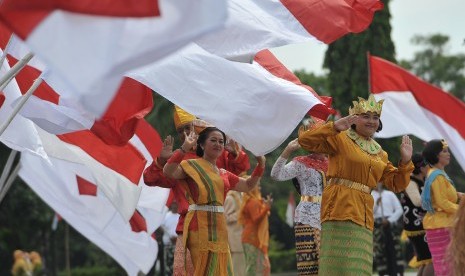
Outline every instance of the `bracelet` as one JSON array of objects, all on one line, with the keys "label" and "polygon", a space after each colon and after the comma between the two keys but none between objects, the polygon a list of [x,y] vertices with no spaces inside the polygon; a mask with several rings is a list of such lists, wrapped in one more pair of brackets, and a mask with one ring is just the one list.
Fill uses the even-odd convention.
[{"label": "bracelet", "polygon": [[172,156],[168,159],[167,164],[178,163],[178,164],[182,161],[185,154],[185,152],[181,150],[178,150],[174,152]]}]

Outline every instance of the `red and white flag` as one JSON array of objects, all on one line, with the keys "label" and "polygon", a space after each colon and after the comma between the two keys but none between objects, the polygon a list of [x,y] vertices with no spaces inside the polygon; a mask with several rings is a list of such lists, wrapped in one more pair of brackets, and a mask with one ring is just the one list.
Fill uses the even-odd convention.
[{"label": "red and white flag", "polygon": [[113,97],[126,71],[151,63],[167,56],[196,38],[220,27],[226,19],[226,2],[215,0],[159,0],[155,8],[156,1],[106,1],[95,1],[86,6],[81,0],[42,2],[7,0],[0,4],[0,20],[29,45],[32,51],[46,63],[52,74],[56,74],[61,81],[72,89],[81,104],[97,116],[101,116]]},{"label": "red and white flag", "polygon": [[390,62],[374,56],[369,56],[371,91],[377,99],[385,99],[381,116],[383,124],[383,130],[376,135],[381,138],[388,138],[408,134],[412,134],[425,141],[436,139],[445,139],[461,167],[465,170],[465,103],[439,88],[424,81],[402,68]]},{"label": "red and white flag", "polygon": [[280,46],[317,40],[328,44],[349,33],[358,33],[363,31],[371,24],[375,12],[383,8],[383,3],[378,0],[356,0],[350,1],[340,0],[228,0],[228,19],[224,28],[201,38],[195,41],[202,47],[212,53],[232,60],[250,62],[255,54],[262,50]]},{"label": "red and white flag", "polygon": [[[221,129],[236,141],[256,155],[263,155],[275,149],[289,136],[307,112],[315,110],[316,115],[326,113],[326,117],[331,113],[331,109],[326,105],[328,99],[322,99],[307,87],[295,83],[295,79],[288,80],[280,77],[292,75],[269,51],[263,52],[263,57],[259,54],[254,64],[249,64],[230,61],[207,52],[197,45],[193,44],[175,55],[157,63],[132,72],[129,76],[143,83],[172,102],[189,112]],[[278,75],[280,71],[287,70],[287,74]]]},{"label": "red and white flag", "polygon": [[296,206],[294,197],[294,193],[291,191],[289,195],[289,197],[286,212],[286,222],[290,227],[294,227],[294,219]]},{"label": "red and white flag", "polygon": [[[19,115],[12,120],[10,124],[0,136],[0,141],[10,148],[19,151],[29,151],[42,156],[45,157],[46,155],[41,142],[37,135],[37,131],[33,123]],[[15,79],[9,83],[9,84],[2,92],[2,103],[0,106],[0,126],[2,126],[6,123],[13,111],[12,103],[21,97],[21,93]],[[0,75],[2,76],[11,69],[6,62],[1,66]]]},{"label": "red and white flag", "polygon": [[[21,160],[22,168],[19,174],[25,181],[40,197],[63,217],[68,223],[115,259],[126,270],[129,275],[136,275],[140,271],[147,273],[153,265],[157,255],[157,245],[151,234],[160,226],[167,210],[165,205],[170,190],[158,187],[148,187],[143,185],[142,172],[138,175],[129,175],[123,171],[123,166],[131,166],[135,161],[128,156],[102,149],[99,144],[94,144],[107,159],[102,159],[95,152],[88,154],[95,158],[93,163],[85,158],[82,153],[60,140],[52,139],[53,135],[40,130],[40,135],[47,137],[45,147],[50,155],[50,162],[45,162],[45,159],[36,157],[30,154],[23,154]],[[116,182],[126,176],[139,179],[137,183],[141,188],[141,195],[130,215],[126,217],[119,215],[121,211],[111,198],[114,194],[108,194],[98,182],[105,182],[122,185],[127,183]],[[147,167],[158,156],[161,146],[160,138],[154,129],[146,122],[142,121],[138,125],[135,136],[131,139],[130,144],[144,158]],[[114,189],[112,193],[120,193],[120,196],[131,197],[121,185],[120,189]],[[119,164],[115,163],[114,157],[119,157]],[[76,145],[86,149],[84,145]]]},{"label": "red and white flag", "polygon": [[54,232],[58,228],[58,224],[62,219],[62,218],[59,214],[55,212],[54,216],[53,217],[51,228]]},{"label": "red and white flag", "polygon": [[128,223],[118,214],[116,209],[95,183],[96,181],[89,169],[81,164],[71,162],[55,158],[50,158],[51,163],[45,162],[42,158],[26,153],[21,156],[21,164],[20,177],[52,208],[58,211],[66,222],[116,260],[126,271],[130,275],[138,275],[139,270],[147,274],[153,264],[157,255],[158,247],[156,242],[148,231],[147,224],[144,217],[136,210]]},{"label": "red and white flag", "polygon": [[[121,145],[125,144],[134,134],[138,122],[153,109],[152,90],[140,83],[129,78],[124,79],[114,98],[100,119],[98,119],[78,105],[77,101],[67,87],[60,87],[55,81],[57,79],[41,72],[46,71],[45,66],[38,58],[34,57],[19,73],[16,77],[20,90],[24,93],[32,84],[34,80],[40,77],[47,81],[42,82],[20,111],[21,115],[33,121],[36,125],[52,134],[63,134],[81,130],[90,129],[108,144]],[[8,47],[8,61],[11,67],[26,54],[31,51],[20,40],[13,36]],[[10,35],[6,29],[0,27],[0,46],[4,48]]]}]

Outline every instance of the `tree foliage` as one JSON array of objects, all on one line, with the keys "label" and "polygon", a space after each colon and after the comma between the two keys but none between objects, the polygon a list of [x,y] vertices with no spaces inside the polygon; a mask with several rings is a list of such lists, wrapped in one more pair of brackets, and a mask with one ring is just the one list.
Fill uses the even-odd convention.
[{"label": "tree foliage", "polygon": [[358,34],[349,34],[329,45],[324,60],[324,67],[329,69],[328,81],[329,89],[329,93],[333,98],[334,107],[340,110],[343,115],[347,114],[347,110],[350,104],[359,97],[367,97],[368,93],[368,81],[367,52],[391,61],[395,61],[395,51],[393,42],[391,38],[391,32],[389,4],[390,1],[386,0],[382,11],[375,13],[374,20],[367,30]]},{"label": "tree foliage", "polygon": [[400,64],[405,68],[411,70],[414,74],[426,81],[439,87],[451,93],[463,101],[465,100],[465,54],[450,55],[447,50],[448,48],[449,36],[438,34],[432,34],[434,35],[422,36],[418,35],[412,38],[412,43],[423,48],[422,50],[415,52],[413,60],[405,60]]}]

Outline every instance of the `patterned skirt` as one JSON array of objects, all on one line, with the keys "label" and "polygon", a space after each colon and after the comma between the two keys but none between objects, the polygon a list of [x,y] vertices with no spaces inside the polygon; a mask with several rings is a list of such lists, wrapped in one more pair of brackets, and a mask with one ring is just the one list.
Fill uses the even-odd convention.
[{"label": "patterned skirt", "polygon": [[247,243],[243,243],[244,252],[246,261],[246,276],[250,276],[261,275],[266,276],[270,275],[271,268],[268,256],[266,255],[260,250],[255,246]]},{"label": "patterned skirt", "polygon": [[294,227],[295,233],[296,253],[297,261],[297,265],[298,275],[318,275],[318,268],[320,245],[320,230],[316,228],[303,224],[296,224]]},{"label": "patterned skirt", "polygon": [[448,247],[451,240],[450,233],[447,228],[440,228],[438,229],[426,230],[426,236],[429,248],[432,256],[434,270],[436,276],[447,276],[452,275],[451,268],[451,263],[446,258],[446,251]]},{"label": "patterned skirt", "polygon": [[319,263],[319,275],[336,275],[340,276],[349,275],[358,276],[363,275],[372,276],[373,250],[373,235],[371,231],[362,226],[356,224],[350,221],[327,221],[322,223],[320,256]]},{"label": "patterned skirt", "polygon": [[404,261],[400,238],[400,233],[403,229],[398,225],[393,225],[383,226],[382,221],[378,219],[379,220],[375,220],[373,236],[374,244],[373,250],[374,252],[374,262],[377,270],[380,275],[394,275],[403,274],[405,263]]}]

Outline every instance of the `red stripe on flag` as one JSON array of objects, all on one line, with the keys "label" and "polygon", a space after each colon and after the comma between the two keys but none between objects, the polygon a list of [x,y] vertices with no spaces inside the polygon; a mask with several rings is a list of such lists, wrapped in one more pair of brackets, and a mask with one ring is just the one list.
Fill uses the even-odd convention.
[{"label": "red stripe on flag", "polygon": [[465,138],[465,124],[463,124],[463,118],[465,118],[465,103],[437,87],[424,81],[402,68],[390,62],[378,57],[370,56],[370,80],[372,93],[377,94],[377,93],[388,92],[412,93],[419,105],[438,116],[459,132],[461,136]]},{"label": "red stripe on flag", "polygon": [[55,10],[62,10],[70,12],[91,15],[115,17],[148,17],[159,16],[160,12],[158,0],[43,0],[39,1],[23,0],[3,0],[0,6],[0,20],[25,41],[28,36],[49,14]]},{"label": "red stripe on flag", "polygon": [[308,114],[324,120],[326,120],[330,114],[334,114],[336,112],[331,107],[332,97],[324,96],[320,96],[314,91],[312,87],[304,84],[290,71],[268,50],[262,50],[254,57],[254,61],[255,61],[272,74],[277,77],[284,79],[293,83],[306,89],[324,104],[319,104],[314,106],[308,113]]},{"label": "red stripe on flag", "polygon": [[144,120],[140,120],[135,133],[147,149],[154,160],[159,156],[163,144],[161,139],[158,133],[148,122]]},{"label": "red stripe on flag", "polygon": [[348,33],[359,33],[366,29],[371,24],[375,12],[383,8],[382,2],[378,0],[354,0],[350,1],[344,0],[281,0],[281,2],[294,16],[307,31],[319,40],[328,44],[334,41]]},{"label": "red stripe on flag", "polygon": [[115,97],[107,110],[101,119],[97,120],[90,130],[97,135],[108,144],[117,145],[123,145],[127,143],[134,134],[140,120],[152,110],[153,106],[153,97],[152,90],[140,83],[130,78],[125,77]]},{"label": "red stripe on flag", "polygon": [[1,108],[6,98],[3,92],[1,90],[0,92],[0,108]]},{"label": "red stripe on flag", "polygon": [[131,144],[127,144],[123,146],[119,146],[109,145],[104,142],[89,130],[85,130],[56,136],[63,141],[76,146],[80,148],[100,163],[124,176],[136,185],[139,181],[145,167],[146,161],[142,154]]},{"label": "red stripe on flag", "polygon": [[137,232],[143,232],[141,231],[147,232],[147,224],[144,217],[136,210],[131,218],[129,222],[131,226],[132,231]]},{"label": "red stripe on flag", "polygon": [[[18,74],[16,77],[17,82],[22,94],[25,94],[32,85],[35,80],[41,75],[40,71],[33,67],[26,65]],[[33,94],[37,97],[43,100],[51,102],[58,105],[60,95],[55,92],[46,82],[42,82]],[[13,67],[18,61],[14,56],[8,55],[8,59],[10,67]]]},{"label": "red stripe on flag", "polygon": [[89,181],[77,175],[76,174],[76,179],[78,187],[79,193],[81,195],[97,196],[97,186]]}]

